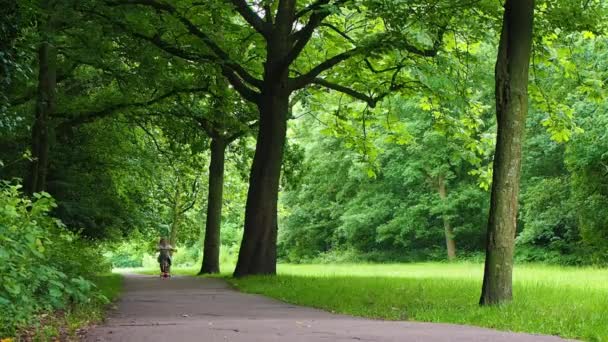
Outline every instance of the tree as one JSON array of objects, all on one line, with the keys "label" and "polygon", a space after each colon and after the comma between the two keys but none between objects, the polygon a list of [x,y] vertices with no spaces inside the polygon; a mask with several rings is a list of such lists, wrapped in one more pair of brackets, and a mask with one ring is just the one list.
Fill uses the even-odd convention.
[{"label": "tree", "polygon": [[57,54],[55,44],[53,40],[54,20],[53,16],[56,6],[52,0],[44,0],[41,5],[43,16],[42,22],[39,27],[41,40],[38,50],[38,84],[37,91],[34,123],[32,129],[32,162],[26,184],[26,192],[31,195],[36,192],[40,192],[46,190],[46,178],[48,173],[49,133],[49,124],[50,118],[53,114],[56,106],[55,99]]},{"label": "tree", "polygon": [[224,79],[216,79],[215,85],[217,89],[216,93],[211,93],[206,115],[193,115],[193,119],[211,140],[210,145],[210,154],[207,208],[203,252],[203,258],[199,274],[214,274],[220,272],[221,221],[222,217],[225,157],[227,147],[236,140],[245,136],[256,123],[254,119],[255,115],[249,105],[235,97],[235,93],[229,89]]},{"label": "tree", "polygon": [[523,142],[528,104],[528,73],[530,61],[534,12],[534,0],[506,0],[505,9],[495,72],[496,112],[498,126],[496,148],[494,159],[490,212],[488,223],[484,275],[480,305],[492,305],[512,300],[512,278],[514,243],[515,238],[521,165],[521,151]]},{"label": "tree", "polygon": [[[233,0],[228,8],[224,2],[209,1],[207,8],[227,14],[218,24],[216,15],[202,14],[200,6],[192,6],[188,0],[174,4],[155,0],[106,1],[111,6],[132,5],[147,8],[161,14],[160,18],[151,15],[139,16],[139,22],[135,23],[120,17],[116,11],[99,14],[136,36],[150,42],[166,52],[193,62],[214,64],[243,98],[253,103],[259,111],[259,126],[256,149],[251,170],[245,217],[244,234],[234,276],[256,274],[274,274],[276,269],[277,205],[281,166],[286,135],[290,95],[302,88],[314,85],[332,89],[366,102],[372,107],[390,91],[403,87],[397,76],[403,67],[399,63],[404,57],[382,59],[382,52],[406,51],[410,56],[431,57],[436,55],[444,30],[443,26],[428,22],[425,42],[414,41],[411,31],[406,35],[389,27],[384,28],[379,17],[355,14],[358,4],[343,0],[292,1],[264,2],[260,7],[252,7],[244,0]],[[341,84],[326,74],[358,56],[355,65],[387,77],[389,82],[377,82],[383,86],[360,85],[363,90]],[[339,23],[347,22],[346,27],[357,27],[350,35],[331,22],[331,16]],[[367,58],[374,54],[386,67],[378,70]],[[233,27],[230,32],[214,33],[218,27]],[[335,53],[329,58],[320,53],[325,47]],[[373,27],[376,32],[371,36],[364,35],[368,27]],[[303,52],[314,64],[303,62]],[[332,48],[325,44],[331,38],[335,44]],[[437,6],[422,6],[425,11]],[[416,18],[414,10],[409,18]],[[224,42],[234,43],[229,48]]]},{"label": "tree", "polygon": [[185,214],[192,209],[198,200],[200,188],[200,178],[197,169],[201,162],[200,155],[191,153],[186,144],[178,144],[168,143],[168,140],[174,141],[173,137],[164,135],[157,129],[152,128],[143,123],[138,123],[139,128],[145,132],[147,136],[151,141],[152,148],[156,151],[155,155],[163,160],[160,164],[164,166],[156,170],[156,177],[157,201],[165,205],[170,213],[169,243],[173,246],[177,245],[178,234],[182,219]]},{"label": "tree", "polygon": [[[446,243],[443,218],[447,218],[460,247],[462,255],[481,250],[483,238],[482,231],[488,194],[477,185],[478,178],[468,173],[477,168],[476,156],[469,152],[469,145],[491,125],[485,125],[482,119],[491,116],[489,106],[482,106],[471,98],[469,106],[462,108],[447,100],[445,106],[435,105],[433,111],[441,111],[442,116],[431,115],[421,93],[417,96],[395,95],[390,97],[378,113],[367,113],[365,134],[360,133],[362,123],[337,96],[306,99],[307,105],[296,110],[292,129],[297,142],[305,148],[305,157],[298,184],[282,189],[281,206],[282,229],[279,235],[279,252],[284,261],[297,262],[337,257],[352,261],[383,261],[440,260],[446,257]],[[450,193],[443,200],[440,196],[437,181],[442,176]],[[471,83],[480,84],[479,75],[487,75],[482,67],[472,78]],[[454,89],[441,82],[440,88]],[[371,166],[374,175],[369,176]],[[445,78],[445,73],[436,77]],[[374,161],[370,167],[370,157]]]}]

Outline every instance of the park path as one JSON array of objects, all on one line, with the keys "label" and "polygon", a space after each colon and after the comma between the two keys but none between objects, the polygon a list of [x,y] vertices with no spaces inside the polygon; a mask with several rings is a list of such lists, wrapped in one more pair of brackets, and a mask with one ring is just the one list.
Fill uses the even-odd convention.
[{"label": "park path", "polygon": [[319,310],[288,304],[261,296],[241,293],[232,289],[223,281],[219,279],[188,277],[175,277],[166,281],[153,276],[125,275],[122,297],[105,323],[90,330],[84,340],[94,342],[116,341],[143,342],[165,341],[178,342],[184,341],[225,342],[259,342],[276,341],[299,342],[336,341],[400,342],[419,341],[516,341],[520,342],[535,341],[561,341],[557,337],[510,333],[466,326],[411,322],[396,322],[364,319],[332,314]]}]

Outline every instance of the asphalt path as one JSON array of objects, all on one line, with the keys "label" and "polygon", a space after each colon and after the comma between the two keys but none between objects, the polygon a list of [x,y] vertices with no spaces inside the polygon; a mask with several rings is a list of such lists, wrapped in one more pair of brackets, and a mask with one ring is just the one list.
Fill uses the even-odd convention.
[{"label": "asphalt path", "polygon": [[100,342],[110,341],[147,342],[163,341],[246,342],[284,341],[289,342],[344,341],[394,342],[425,341],[490,341],[494,342],[509,341],[527,342],[536,341],[563,341],[559,337],[512,333],[461,325],[373,320],[333,314],[323,311],[289,304],[261,296],[241,293],[232,289],[224,280],[195,277],[176,277],[169,279],[160,279],[154,276],[125,275],[123,295],[105,323],[92,329],[86,334],[85,341]]}]

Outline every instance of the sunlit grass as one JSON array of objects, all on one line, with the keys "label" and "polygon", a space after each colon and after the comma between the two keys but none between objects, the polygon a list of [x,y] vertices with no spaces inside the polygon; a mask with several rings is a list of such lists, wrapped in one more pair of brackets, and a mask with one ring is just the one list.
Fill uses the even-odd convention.
[{"label": "sunlit grass", "polygon": [[292,265],[279,265],[277,277],[251,277],[243,279],[228,279],[231,283],[243,291],[262,294],[292,303],[320,308],[334,312],[373,318],[466,324],[513,331],[548,334],[594,341],[608,341],[608,271],[604,269],[588,268],[566,268],[554,266],[532,265],[515,266],[514,301],[508,305],[487,308],[477,305],[484,265],[464,263],[451,264],[433,263],[414,264]]}]

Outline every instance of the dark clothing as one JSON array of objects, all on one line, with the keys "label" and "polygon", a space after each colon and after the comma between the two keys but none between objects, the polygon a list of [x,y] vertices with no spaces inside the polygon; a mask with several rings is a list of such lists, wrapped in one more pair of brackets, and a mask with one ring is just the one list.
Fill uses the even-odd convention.
[{"label": "dark clothing", "polygon": [[163,249],[161,249],[158,257],[157,260],[160,264],[163,260],[167,260],[169,267],[172,263],[172,262],[169,250]]}]

